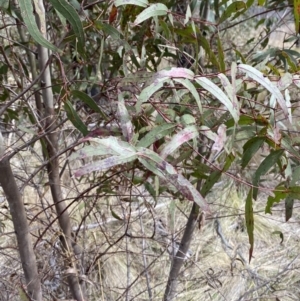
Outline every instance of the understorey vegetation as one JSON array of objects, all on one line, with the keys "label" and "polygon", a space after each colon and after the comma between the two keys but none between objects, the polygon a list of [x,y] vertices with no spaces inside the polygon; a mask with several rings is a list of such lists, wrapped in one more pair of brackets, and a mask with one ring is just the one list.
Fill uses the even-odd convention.
[{"label": "understorey vegetation", "polygon": [[0,30],[0,184],[1,188],[0,289],[1,300],[214,300],[299,300],[300,262],[298,257],[300,180],[299,156],[299,19],[300,1],[257,0],[240,1],[116,0],[109,1],[49,0],[0,0],[1,23]]}]

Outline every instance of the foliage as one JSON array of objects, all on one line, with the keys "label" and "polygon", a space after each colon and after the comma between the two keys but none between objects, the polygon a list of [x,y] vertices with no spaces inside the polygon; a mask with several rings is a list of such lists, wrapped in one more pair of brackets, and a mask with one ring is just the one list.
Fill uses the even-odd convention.
[{"label": "foliage", "polygon": [[[297,129],[297,102],[300,83],[298,62],[299,54],[295,47],[297,33],[283,40],[283,46],[268,47],[270,35],[279,21],[266,16],[272,12],[280,14],[291,5],[284,1],[193,1],[183,8],[174,0],[157,2],[144,0],[101,2],[54,0],[45,3],[46,14],[36,1],[20,0],[0,3],[4,25],[1,29],[3,40],[0,65],[2,117],[8,133],[16,129],[26,134],[23,142],[7,148],[6,156],[13,158],[26,147],[34,149],[37,141],[41,141],[41,149],[37,150],[44,158],[25,183],[39,177],[47,162],[53,159],[47,149],[49,130],[44,124],[43,111],[34,97],[45,96],[44,91],[50,88],[54,95],[55,132],[60,133],[59,148],[55,156],[66,161],[59,167],[62,178],[67,165],[82,165],[72,171],[75,193],[67,207],[72,208],[76,201],[83,200],[84,213],[79,223],[79,227],[84,225],[102,210],[98,198],[105,199],[109,209],[105,214],[125,223],[130,220],[134,205],[156,215],[150,207],[160,204],[164,198],[195,203],[190,216],[199,221],[201,211],[206,217],[218,219],[218,212],[206,198],[222,181],[231,179],[246,190],[244,213],[249,242],[249,262],[255,253],[255,222],[254,201],[259,199],[261,190],[269,195],[264,200],[265,212],[271,214],[274,203],[285,202],[286,222],[292,217],[294,200],[300,199],[300,193],[297,186],[299,178],[299,139],[294,133]],[[36,52],[36,44],[46,47],[52,55],[42,68],[51,70],[52,86],[45,87],[33,62],[42,60]],[[293,10],[288,10],[299,33],[299,3],[295,0]],[[261,33],[254,39],[240,28],[243,24]],[[110,197],[119,196],[122,210],[115,209]],[[92,263],[84,265],[82,273],[88,277],[96,258]],[[144,198],[138,199],[132,191],[142,191]],[[131,235],[125,229],[120,241]],[[44,28],[39,25],[44,18],[49,27]],[[243,41],[236,44],[234,35]],[[78,227],[73,236],[80,237]],[[279,20],[288,20],[285,15]],[[22,36],[21,28],[27,32]],[[223,206],[231,206],[229,201]]]}]

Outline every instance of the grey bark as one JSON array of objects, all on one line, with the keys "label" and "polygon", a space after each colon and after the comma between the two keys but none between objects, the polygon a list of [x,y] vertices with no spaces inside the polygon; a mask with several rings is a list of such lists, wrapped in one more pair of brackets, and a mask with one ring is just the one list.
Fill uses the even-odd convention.
[{"label": "grey bark", "polygon": [[[48,163],[47,168],[50,188],[53,200],[56,210],[60,227],[63,233],[62,239],[61,239],[65,255],[65,267],[70,290],[74,299],[78,301],[84,301],[85,299],[79,283],[79,279],[77,273],[76,265],[74,261],[75,256],[73,251],[71,231],[72,231],[70,218],[65,201],[63,199],[59,173],[58,146],[58,134],[54,129],[56,126],[56,113],[54,107],[54,100],[52,90],[51,74],[49,66],[45,67],[46,64],[49,58],[48,50],[40,45],[38,45],[38,56],[39,68],[42,73],[41,77],[41,81],[43,85],[42,96],[45,108],[44,113],[45,131],[51,132],[46,137],[45,141],[47,146],[47,154],[49,158],[53,158]],[[36,7],[40,17],[45,17],[45,12],[43,2],[40,0],[38,7]],[[43,35],[47,40],[47,34],[42,30],[46,28],[46,24],[37,17],[37,22]]]},{"label": "grey bark", "polygon": [[168,301],[175,300],[176,290],[177,292],[177,286],[179,274],[190,245],[192,238],[194,230],[197,226],[198,214],[199,210],[198,205],[194,203],[188,219],[188,221],[181,241],[180,246],[175,256],[172,261],[171,271],[170,272],[163,300]]},{"label": "grey bark", "polygon": [[[8,201],[10,212],[12,219],[18,244],[19,252],[27,286],[27,293],[32,300],[41,301],[42,297],[41,285],[37,270],[36,259],[33,249],[30,234],[23,201],[13,174],[9,160],[3,156],[3,145],[0,161],[0,183],[3,189],[5,195]],[[3,140],[2,136],[0,133],[2,140]]]}]

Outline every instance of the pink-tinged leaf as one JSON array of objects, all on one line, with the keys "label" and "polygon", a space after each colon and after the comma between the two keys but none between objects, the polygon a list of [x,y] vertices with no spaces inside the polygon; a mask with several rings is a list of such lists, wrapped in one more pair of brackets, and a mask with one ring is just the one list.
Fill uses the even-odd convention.
[{"label": "pink-tinged leaf", "polygon": [[274,142],[278,145],[280,145],[281,139],[282,137],[279,127],[275,127],[274,130]]},{"label": "pink-tinged leaf", "polygon": [[254,223],[253,206],[252,201],[253,203],[252,194],[252,188],[251,188],[246,199],[245,206],[245,218],[247,231],[250,245],[249,254],[249,264],[250,262],[253,254],[254,242]]},{"label": "pink-tinged leaf", "polygon": [[284,90],[290,86],[293,82],[293,77],[290,73],[286,73],[282,75],[280,79],[277,83],[277,87],[278,87],[280,91]]},{"label": "pink-tinged leaf", "polygon": [[183,144],[188,141],[197,137],[198,136],[198,132],[197,128],[193,125],[185,128],[175,135],[173,137],[170,142],[167,143],[167,144],[162,150],[160,154],[163,159],[165,159],[168,155],[172,153]]},{"label": "pink-tinged leaf", "polygon": [[184,68],[179,68],[181,67],[175,68],[177,67],[173,67],[169,70],[163,70],[156,73],[155,77],[158,78],[166,78],[164,77],[173,78],[185,78],[191,80],[195,79],[194,78],[194,74],[191,70]]},{"label": "pink-tinged leaf", "polygon": [[145,167],[149,169],[155,174],[167,181],[172,185],[185,197],[189,200],[194,202],[206,213],[210,213],[210,209],[208,204],[206,201],[193,185],[185,178],[180,174],[177,171],[173,166],[166,161],[162,159],[159,155],[152,151],[146,148],[138,147],[137,150],[138,159]]},{"label": "pink-tinged leaf", "polygon": [[[70,162],[71,160],[80,159],[85,159],[90,157],[97,156],[112,155],[112,150],[109,148],[104,146],[100,147],[98,147],[94,145],[87,145],[73,153],[72,154],[69,158]],[[113,151],[113,155],[118,155],[118,153],[114,152]]]},{"label": "pink-tinged leaf", "polygon": [[97,171],[101,171],[106,170],[117,165],[124,164],[132,161],[136,159],[137,159],[137,154],[132,154],[130,155],[126,154],[128,155],[118,156],[112,156],[108,158],[88,164],[78,169],[74,174],[75,177],[79,177]]},{"label": "pink-tinged leaf", "polygon": [[300,87],[300,75],[297,74],[293,76],[293,82],[299,89]]},{"label": "pink-tinged leaf", "polygon": [[[243,72],[256,81],[264,87],[271,93],[275,96],[277,101],[279,105],[282,109],[285,117],[287,118],[289,117],[287,105],[283,96],[278,88],[266,77],[259,71],[253,67],[245,64],[239,64],[238,69]],[[292,121],[289,118],[290,122]]]},{"label": "pink-tinged leaf", "polygon": [[[135,149],[128,143],[124,141],[119,140],[115,137],[110,137],[101,139],[99,138],[88,137],[82,138],[80,142],[90,142],[94,147],[86,146],[71,155],[71,159],[84,158],[92,156],[103,155],[130,155],[135,153]],[[94,150],[96,152],[93,152],[93,148]]]},{"label": "pink-tinged leaf", "polygon": [[130,142],[133,137],[134,132],[132,123],[127,109],[125,105],[124,99],[122,93],[120,93],[118,99],[118,113],[120,117],[120,121],[123,135],[126,140],[126,141]]},{"label": "pink-tinged leaf", "polygon": [[227,129],[226,125],[222,124],[221,124],[218,129],[217,133],[218,133],[217,137],[212,147],[212,150],[221,151],[224,147],[224,145],[226,141],[226,129]]},{"label": "pink-tinged leaf", "polygon": [[238,108],[235,108],[233,104],[224,92],[215,84],[210,80],[204,77],[196,77],[195,79],[203,88],[209,92],[219,100],[228,110],[232,116],[236,123],[238,123],[240,114]]}]

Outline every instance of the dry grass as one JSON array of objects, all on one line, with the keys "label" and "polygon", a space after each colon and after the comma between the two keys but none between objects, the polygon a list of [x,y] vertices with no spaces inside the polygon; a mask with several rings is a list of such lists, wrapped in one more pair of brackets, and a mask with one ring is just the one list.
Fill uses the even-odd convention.
[{"label": "dry grass", "polygon": [[[97,187],[72,203],[74,199],[90,186],[85,182],[81,182],[69,177],[67,172],[63,182],[66,200],[71,204],[70,211],[74,226],[85,226],[77,234],[77,243],[82,247],[82,255],[77,262],[83,282],[90,300],[162,300],[171,264],[171,257],[167,250],[172,239],[180,240],[192,204],[171,199],[167,194],[155,204],[142,187],[132,187],[133,202],[125,202],[124,198],[115,196],[99,197],[96,192]],[[262,192],[259,199],[255,204],[255,241],[254,256],[249,265],[248,258],[249,243],[244,221],[244,204],[247,188],[224,177],[223,182],[218,183],[207,198],[217,218],[207,220],[202,230],[196,230],[191,248],[193,256],[186,261],[178,283],[178,300],[276,300],[299,300],[300,294],[298,287],[300,262],[298,254],[299,229],[298,224],[300,216],[298,212],[296,203],[293,217],[288,223],[284,222],[284,205],[280,204],[274,207],[273,216],[263,214],[268,194]],[[45,185],[45,175],[39,174],[24,187],[23,195],[28,211],[39,268],[46,300],[52,300],[54,296],[64,298],[69,295],[66,286],[62,285],[65,280],[59,236],[59,232],[47,185]],[[0,300],[19,300],[22,289],[23,277],[8,211],[4,202],[1,210],[3,226],[1,239],[0,292]],[[29,171],[27,166],[19,162],[27,162],[40,152],[37,148],[34,152],[22,152],[13,162],[21,184],[35,169],[38,159],[33,160]],[[163,220],[167,225],[168,241],[160,236],[155,229],[158,219]],[[274,231],[281,231],[284,236],[283,244],[278,234],[273,234]],[[112,216],[112,211],[122,218],[127,217],[120,221]],[[274,187],[276,182],[265,182],[265,186]],[[71,165],[71,169],[76,169],[78,165]]]}]

